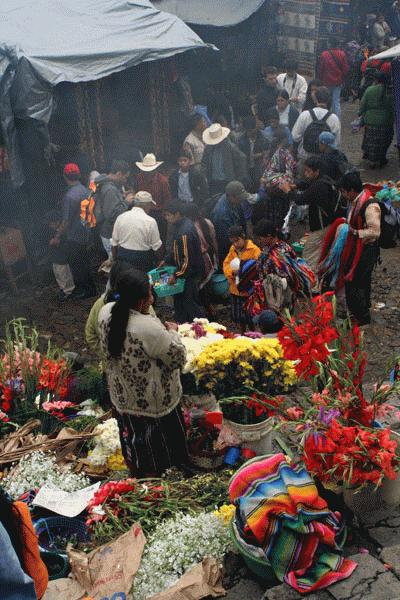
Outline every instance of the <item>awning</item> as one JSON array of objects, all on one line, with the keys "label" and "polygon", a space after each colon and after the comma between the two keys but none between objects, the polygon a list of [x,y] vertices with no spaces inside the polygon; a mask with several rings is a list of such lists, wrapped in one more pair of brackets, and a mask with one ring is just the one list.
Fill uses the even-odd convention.
[{"label": "awning", "polygon": [[14,118],[33,118],[47,124],[51,116],[52,104],[51,87],[61,82],[82,82],[95,80],[144,62],[162,59],[192,49],[208,47],[180,18],[169,13],[161,12],[148,0],[1,0],[0,9],[0,120],[10,156],[11,169],[14,185],[21,185],[24,181],[17,149]]},{"label": "awning", "polygon": [[400,44],[398,44],[382,52],[371,57],[369,58],[376,59],[387,59],[396,58],[400,56]]},{"label": "awning", "polygon": [[153,4],[159,9],[173,14],[177,16],[187,23],[195,25],[204,25],[220,27],[228,27],[236,25],[247,19],[261,7],[266,0],[153,0]]}]

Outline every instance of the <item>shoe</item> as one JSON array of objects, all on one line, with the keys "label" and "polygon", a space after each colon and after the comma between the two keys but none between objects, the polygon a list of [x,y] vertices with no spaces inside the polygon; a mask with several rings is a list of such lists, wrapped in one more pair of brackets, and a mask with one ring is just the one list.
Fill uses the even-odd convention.
[{"label": "shoe", "polygon": [[61,290],[60,290],[57,296],[57,301],[61,303],[62,303],[73,297],[73,295],[74,291],[69,294],[64,294],[66,293]]},{"label": "shoe", "polygon": [[97,290],[83,290],[79,292],[78,292],[75,294],[73,296],[74,299],[79,300],[87,299],[92,297],[97,296]]}]

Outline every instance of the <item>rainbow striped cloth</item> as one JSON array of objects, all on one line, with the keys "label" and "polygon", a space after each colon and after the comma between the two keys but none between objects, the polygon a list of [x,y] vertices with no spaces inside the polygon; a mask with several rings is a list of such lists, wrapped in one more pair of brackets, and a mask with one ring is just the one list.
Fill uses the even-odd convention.
[{"label": "rainbow striped cloth", "polygon": [[351,575],[357,565],[354,561],[342,557],[341,552],[347,534],[340,513],[330,511],[325,501],[319,495],[315,484],[302,464],[290,465],[282,453],[270,456],[257,457],[246,463],[236,472],[230,483],[229,491],[231,501],[236,504],[235,529],[238,540],[246,549],[253,548],[254,556],[259,558],[261,549],[267,565],[271,566],[277,578],[285,582],[303,595],[328,586]]}]

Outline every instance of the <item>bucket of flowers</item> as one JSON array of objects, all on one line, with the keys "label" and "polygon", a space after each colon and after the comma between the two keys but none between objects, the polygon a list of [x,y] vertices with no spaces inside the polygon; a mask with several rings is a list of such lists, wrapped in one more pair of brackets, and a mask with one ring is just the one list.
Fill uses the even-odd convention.
[{"label": "bucket of flowers", "polygon": [[213,391],[220,402],[226,424],[230,426],[243,444],[257,453],[271,452],[273,420],[271,411],[273,407],[266,408],[257,400],[263,396],[274,397],[287,391],[296,381],[296,375],[292,361],[284,359],[282,348],[278,340],[269,338],[253,339],[241,338],[225,339],[209,345],[193,362],[195,376],[199,387]]},{"label": "bucket of flowers", "polygon": [[17,426],[24,423],[31,418],[37,418],[42,421],[42,433],[49,433],[54,427],[54,422],[59,423],[58,415],[67,416],[64,410],[73,408],[72,404],[67,401],[71,380],[69,364],[60,351],[53,348],[49,344],[45,353],[39,351],[39,335],[35,328],[30,329],[25,323],[23,319],[17,319],[6,324],[5,330],[6,334],[2,346],[2,352],[0,356],[0,405],[2,414],[1,421],[8,426]]},{"label": "bucket of flowers", "polygon": [[279,334],[285,356],[295,361],[295,368],[299,377],[311,384],[312,391],[299,399],[297,409],[287,413],[281,420],[281,431],[290,431],[293,447],[301,448],[302,458],[308,470],[324,484],[335,484],[343,489],[345,503],[356,513],[366,512],[380,508],[385,504],[398,504],[400,500],[400,483],[398,476],[400,465],[399,436],[388,427],[383,428],[378,420],[394,409],[387,402],[391,394],[397,391],[397,384],[390,386],[381,381],[376,384],[368,398],[364,391],[363,383],[366,360],[362,335],[358,327],[347,320],[340,324],[335,319],[335,302],[331,295],[326,294],[312,300],[307,308],[295,318],[287,315],[284,327]]}]

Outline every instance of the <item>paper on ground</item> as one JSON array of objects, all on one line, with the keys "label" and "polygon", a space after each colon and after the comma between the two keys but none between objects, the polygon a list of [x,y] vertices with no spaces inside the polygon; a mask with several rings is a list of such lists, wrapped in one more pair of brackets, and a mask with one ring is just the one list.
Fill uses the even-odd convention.
[{"label": "paper on ground", "polygon": [[41,488],[33,501],[33,505],[42,507],[60,515],[71,518],[79,515],[87,506],[100,486],[100,481],[93,485],[74,492],[66,492],[55,488],[51,488],[45,485]]}]

